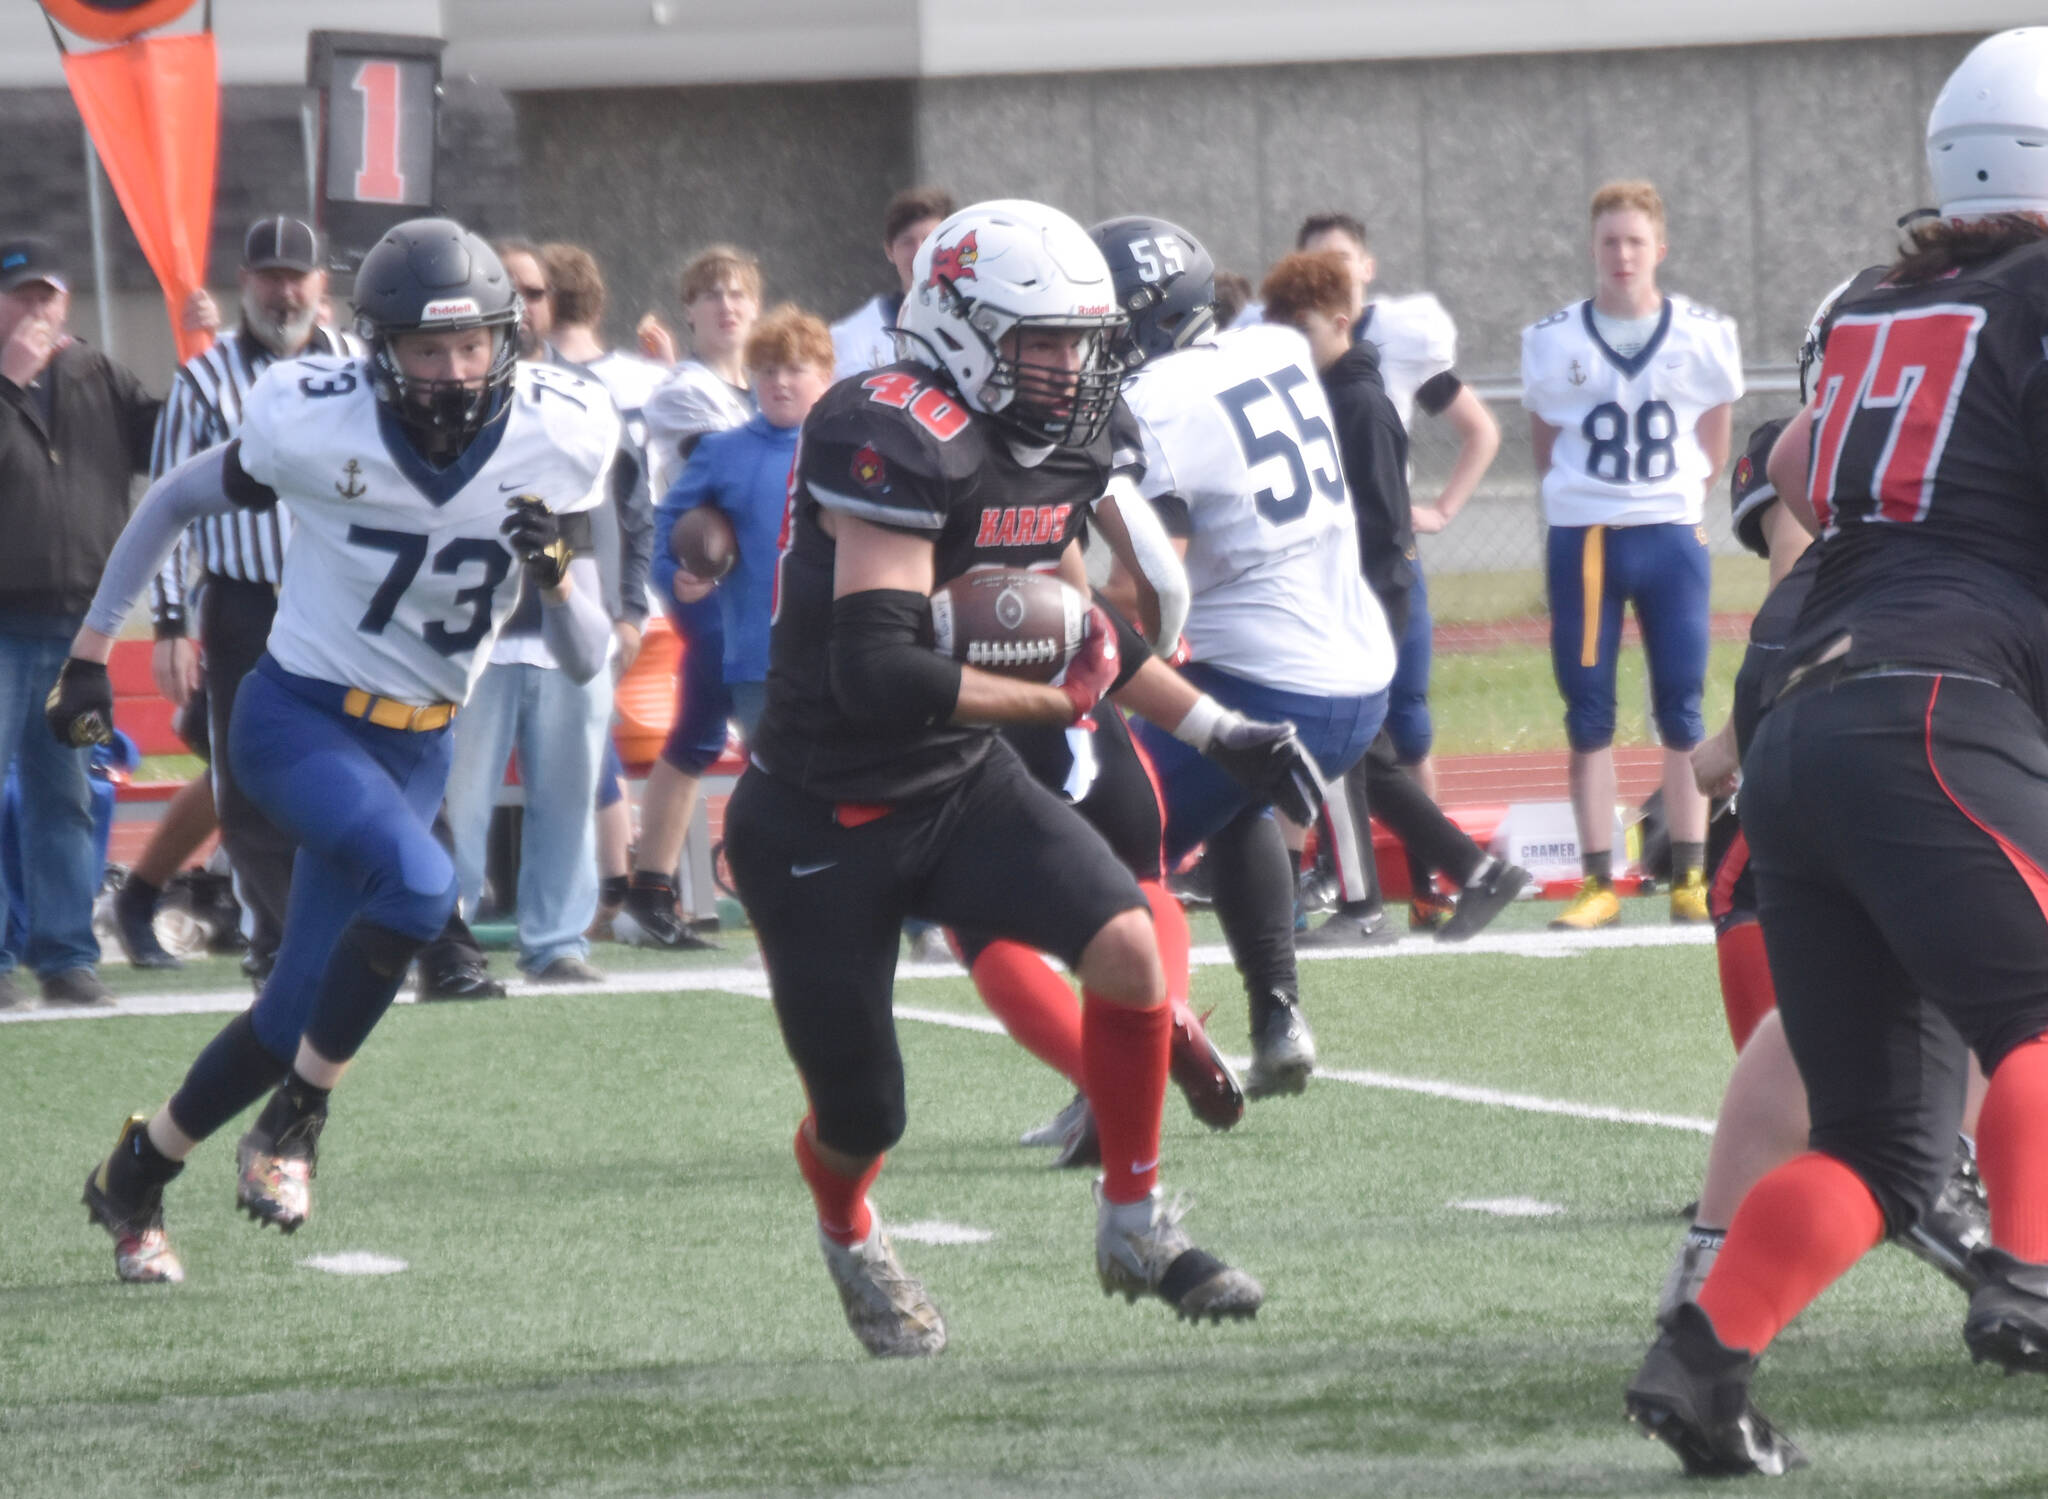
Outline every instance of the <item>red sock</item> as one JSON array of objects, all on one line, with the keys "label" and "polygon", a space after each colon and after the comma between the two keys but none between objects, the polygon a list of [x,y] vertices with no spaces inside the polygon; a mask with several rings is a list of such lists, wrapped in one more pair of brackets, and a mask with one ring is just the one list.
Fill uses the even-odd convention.
[{"label": "red sock", "polygon": [[857,1179],[842,1176],[819,1159],[813,1140],[814,1119],[806,1115],[795,1137],[795,1153],[799,1168],[814,1197],[821,1230],[832,1240],[846,1247],[864,1241],[872,1230],[874,1220],[866,1197],[884,1162],[879,1155]]},{"label": "red sock", "polygon": [[1081,1007],[1067,981],[1051,969],[1038,953],[1020,942],[1004,939],[991,942],[974,963],[970,975],[985,1004],[1020,1045],[1081,1088],[1083,1079],[1083,1028]]},{"label": "red sock", "polygon": [[2048,1135],[2048,1035],[2025,1043],[2008,1054],[1993,1073],[1978,1125],[1977,1144],[1979,1165],[1990,1203],[1993,1245],[2031,1263],[2048,1262]]},{"label": "red sock", "polygon": [[1167,1083],[1171,1017],[1168,1004],[1140,1010],[1099,999],[1084,992],[1082,1043],[1086,1094],[1095,1116],[1103,1164],[1105,1198],[1114,1203],[1138,1202],[1157,1184],[1164,1094]]},{"label": "red sock", "polygon": [[1864,1181],[1838,1159],[1810,1151],[1767,1174],[1744,1198],[1698,1300],[1724,1345],[1759,1355],[1775,1335],[1876,1243],[1883,1234],[1883,1215]]},{"label": "red sock", "polygon": [[1746,921],[1733,926],[1718,935],[1716,944],[1721,992],[1730,1033],[1739,1054],[1758,1024],[1776,1005],[1775,988],[1768,965],[1760,922]]},{"label": "red sock", "polygon": [[1143,880],[1139,884],[1150,906],[1157,945],[1166,977],[1169,1002],[1185,1004],[1189,997],[1191,934],[1184,910],[1179,902],[1160,881]]}]

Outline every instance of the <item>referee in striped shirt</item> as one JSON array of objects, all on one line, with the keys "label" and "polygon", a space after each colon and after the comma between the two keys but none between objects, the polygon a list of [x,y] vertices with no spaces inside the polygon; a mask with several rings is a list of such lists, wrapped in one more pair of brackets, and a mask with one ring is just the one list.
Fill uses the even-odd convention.
[{"label": "referee in striped shirt", "polygon": [[[159,690],[181,707],[204,680],[216,807],[239,898],[250,916],[250,954],[244,965],[259,984],[274,958],[282,928],[295,845],[240,792],[227,761],[228,719],[237,686],[266,647],[291,522],[280,506],[262,512],[241,510],[195,522],[155,582],[151,598],[156,638],[153,666]],[[249,226],[239,273],[241,323],[179,369],[158,421],[152,463],[153,477],[232,437],[240,427],[247,393],[272,362],[308,354],[358,355],[359,341],[320,323],[326,282],[313,229],[298,219],[273,215]],[[190,635],[194,628],[206,646],[203,661]]]}]

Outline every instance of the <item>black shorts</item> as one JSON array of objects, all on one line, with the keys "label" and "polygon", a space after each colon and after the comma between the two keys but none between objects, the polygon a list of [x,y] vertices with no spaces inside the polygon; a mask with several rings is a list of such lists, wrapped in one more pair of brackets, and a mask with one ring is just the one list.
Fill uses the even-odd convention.
[{"label": "black shorts", "polygon": [[1914,1223],[1946,1179],[1963,1104],[1967,1044],[1990,1074],[2008,1052],[2048,1029],[2048,739],[2021,699],[1989,683],[1951,676],[1893,675],[1845,679],[1788,695],[1765,717],[1744,764],[1743,823],[1754,861],[1760,918],[1786,1033],[1808,1089],[1814,1147],[1845,1161],[1872,1187],[1894,1232]]},{"label": "black shorts", "polygon": [[838,806],[752,768],[743,776],[727,808],[725,843],[734,882],[759,938],[782,1035],[807,1088],[822,1143],[853,1155],[877,1154],[899,1139],[905,1119],[902,1066],[894,1034],[891,1003],[901,924],[907,916],[1018,940],[1072,964],[1111,918],[1147,904],[1133,877],[1100,836],[1055,794],[1033,781],[1008,746],[1000,744],[947,795],[885,812]]},{"label": "black shorts", "polygon": [[[1106,702],[1095,711],[1092,728],[1053,729],[1036,727],[1006,731],[1005,737],[1036,781],[1056,793],[1098,831],[1124,866],[1141,882],[1164,879],[1163,820],[1156,786],[1148,765],[1120,712]],[[997,934],[978,928],[956,928],[954,934],[969,967]]]}]

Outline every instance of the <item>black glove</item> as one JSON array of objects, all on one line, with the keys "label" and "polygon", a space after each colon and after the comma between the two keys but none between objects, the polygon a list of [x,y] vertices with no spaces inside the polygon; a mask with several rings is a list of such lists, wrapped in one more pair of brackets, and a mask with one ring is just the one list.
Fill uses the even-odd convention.
[{"label": "black glove", "polygon": [[1218,724],[1204,752],[1239,782],[1296,824],[1308,827],[1319,817],[1324,801],[1323,781],[1317,767],[1291,724],[1261,722],[1230,713]]},{"label": "black glove", "polygon": [[536,496],[523,493],[508,502],[511,513],[500,528],[512,549],[525,565],[535,586],[545,589],[557,588],[567,575],[573,554],[563,535],[561,518]]},{"label": "black glove", "polygon": [[45,720],[59,743],[74,748],[111,743],[114,699],[106,665],[73,657],[66,660],[45,702]]}]

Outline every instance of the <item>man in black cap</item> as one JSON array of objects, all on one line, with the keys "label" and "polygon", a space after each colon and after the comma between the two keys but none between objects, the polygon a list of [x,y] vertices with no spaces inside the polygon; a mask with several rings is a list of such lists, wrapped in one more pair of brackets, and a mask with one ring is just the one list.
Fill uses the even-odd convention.
[{"label": "man in black cap", "polygon": [[130,510],[130,476],[145,469],[159,404],[130,372],[67,335],[68,280],[51,246],[23,238],[0,244],[0,509],[9,543],[0,553],[0,776],[12,764],[21,782],[23,878],[29,933],[22,952],[0,951],[0,1010],[32,1002],[13,976],[22,963],[35,971],[47,1004],[104,1005],[112,1000],[96,976],[99,951],[90,920],[100,874],[95,853],[86,749],[60,746],[39,726],[41,710]]},{"label": "man in black cap", "polygon": [[[237,687],[266,647],[292,523],[281,507],[209,517],[194,524],[158,578],[151,597],[156,636],[153,669],[160,692],[179,706],[204,685],[209,719],[215,802],[238,896],[248,914],[250,949],[243,966],[259,987],[274,960],[289,894],[295,846],[241,791],[227,757],[228,721]],[[273,362],[309,354],[354,358],[363,353],[359,339],[320,322],[327,286],[316,231],[298,218],[272,214],[250,224],[238,277],[241,319],[208,350],[182,365],[157,427],[151,470],[154,477],[237,433],[248,393]],[[421,956],[429,997],[481,997],[505,992],[485,971],[483,956],[462,928]],[[116,903],[129,944],[146,951],[155,944],[148,931],[159,890],[132,878]],[[189,633],[194,623],[206,650],[199,654]],[[198,619],[191,618],[188,602],[196,593]]]}]

